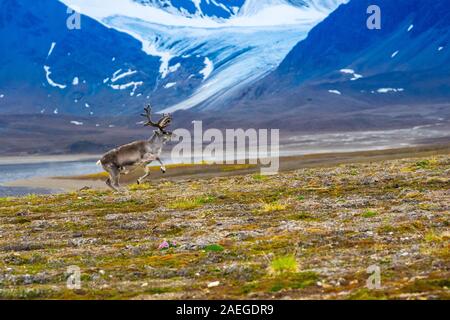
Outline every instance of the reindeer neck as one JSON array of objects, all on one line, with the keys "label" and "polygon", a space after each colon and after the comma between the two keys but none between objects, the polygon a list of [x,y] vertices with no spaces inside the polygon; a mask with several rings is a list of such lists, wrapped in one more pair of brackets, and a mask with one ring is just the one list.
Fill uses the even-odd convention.
[{"label": "reindeer neck", "polygon": [[159,138],[157,134],[155,133],[153,133],[153,134],[148,140],[149,143],[153,143],[159,140]]},{"label": "reindeer neck", "polygon": [[155,133],[149,138],[148,143],[148,144],[152,146],[152,147],[161,148],[162,148],[163,142],[163,137],[158,135],[158,134]]}]

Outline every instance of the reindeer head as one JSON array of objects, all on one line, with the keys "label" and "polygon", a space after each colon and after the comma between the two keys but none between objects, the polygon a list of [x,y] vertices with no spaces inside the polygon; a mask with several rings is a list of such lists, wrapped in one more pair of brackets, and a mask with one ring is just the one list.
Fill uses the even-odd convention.
[{"label": "reindeer head", "polygon": [[152,109],[150,105],[149,105],[144,109],[145,113],[141,115],[147,118],[147,122],[143,125],[145,126],[149,126],[157,128],[159,130],[155,130],[155,134],[162,138],[164,142],[168,142],[171,138],[175,136],[172,132],[168,131],[166,131],[166,128],[171,124],[172,120],[172,115],[170,114],[164,114],[162,118],[157,122],[153,122],[151,118],[151,111]]}]

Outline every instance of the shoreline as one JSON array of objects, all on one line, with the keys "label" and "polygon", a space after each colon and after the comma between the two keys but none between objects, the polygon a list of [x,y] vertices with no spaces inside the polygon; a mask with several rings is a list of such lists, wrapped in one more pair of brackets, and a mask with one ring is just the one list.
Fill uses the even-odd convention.
[{"label": "shoreline", "polygon": [[[403,159],[438,155],[443,154],[450,154],[450,143],[444,143],[442,144],[428,145],[412,147],[387,149],[366,151],[344,152],[334,152],[280,157],[280,171],[290,171],[304,168],[327,167],[342,164],[370,162],[376,162],[397,159]],[[234,165],[199,165],[174,166],[165,174],[155,170],[152,174],[149,181],[156,181],[164,179],[173,180],[206,179],[211,178],[255,173],[259,173],[260,168],[258,166]],[[83,188],[88,188],[98,190],[107,190],[103,176],[94,176],[91,178],[69,177],[39,177],[28,179],[12,181],[2,184],[7,187],[15,187],[38,188],[60,190],[63,192],[69,192],[76,191]],[[139,176],[143,174],[143,170],[138,169],[134,172],[122,177],[121,181],[124,185],[134,183]],[[77,159],[84,159],[88,160],[96,157],[95,156],[79,155]],[[75,156],[61,157],[58,159],[66,159]]]},{"label": "shoreline", "polygon": [[13,156],[4,156],[0,157],[0,165],[23,164],[48,163],[59,162],[66,162],[87,161],[96,159],[97,160],[101,158],[101,155],[89,154],[75,154],[71,155],[35,155]]}]

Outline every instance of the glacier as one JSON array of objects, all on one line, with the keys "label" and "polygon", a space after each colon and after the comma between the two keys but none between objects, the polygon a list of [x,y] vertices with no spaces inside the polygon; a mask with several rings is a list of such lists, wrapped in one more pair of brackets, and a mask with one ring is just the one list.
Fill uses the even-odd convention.
[{"label": "glacier", "polygon": [[[158,85],[162,88],[168,84],[163,82],[169,73],[176,76],[181,64],[192,65],[200,59],[196,72],[202,75],[203,81],[195,87],[189,97],[163,109],[156,107],[159,112],[173,112],[192,108],[213,109],[218,102],[223,102],[245,86],[263,77],[277,67],[291,49],[300,41],[305,38],[310,30],[346,0],[247,0],[239,2],[233,1],[227,6],[225,1],[206,2],[227,11],[230,15],[225,18],[202,11],[204,0],[185,0],[185,7],[175,7],[170,0],[135,1],[127,0],[110,0],[107,5],[101,0],[59,0],[73,9],[98,21],[106,26],[128,34],[141,42],[143,51],[150,55],[160,57],[160,64]],[[187,10],[189,1],[195,6],[191,12]],[[177,64],[171,65],[173,58],[177,58]],[[191,77],[184,79],[177,79],[187,83]]]}]

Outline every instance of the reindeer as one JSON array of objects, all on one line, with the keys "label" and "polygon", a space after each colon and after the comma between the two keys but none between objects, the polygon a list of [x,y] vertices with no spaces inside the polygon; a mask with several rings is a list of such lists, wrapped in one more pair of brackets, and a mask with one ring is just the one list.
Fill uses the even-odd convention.
[{"label": "reindeer", "polygon": [[164,114],[162,118],[157,122],[153,122],[151,118],[151,106],[149,105],[144,109],[145,113],[140,116],[147,117],[147,122],[143,125],[157,128],[159,130],[154,130],[154,134],[148,140],[136,141],[116,148],[106,153],[96,164],[103,167],[105,171],[109,173],[109,177],[105,183],[112,189],[116,191],[123,190],[119,182],[119,178],[121,174],[127,174],[132,170],[140,166],[145,166],[145,174],[137,180],[138,185],[143,182],[150,174],[150,169],[149,165],[154,161],[158,161],[161,166],[161,170],[164,174],[167,170],[160,158],[163,146],[175,136],[173,133],[165,130],[172,123],[172,116],[169,114]]}]

